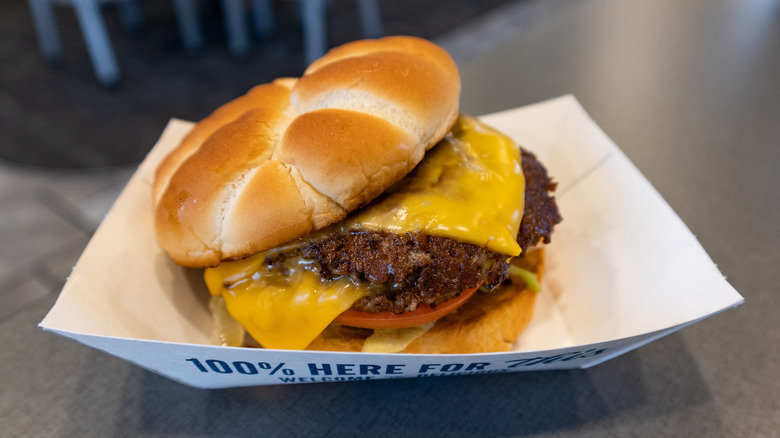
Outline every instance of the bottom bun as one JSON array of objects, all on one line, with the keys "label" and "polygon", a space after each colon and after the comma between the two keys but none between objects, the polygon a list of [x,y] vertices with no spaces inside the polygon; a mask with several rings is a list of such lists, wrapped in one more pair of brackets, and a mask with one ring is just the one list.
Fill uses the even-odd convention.
[{"label": "bottom bun", "polygon": [[[496,289],[488,293],[479,292],[459,309],[436,322],[431,329],[410,343],[401,353],[440,354],[461,354],[508,351],[532,319],[537,293],[529,288],[520,277],[511,276],[509,280]],[[372,334],[373,330],[353,328],[336,324],[332,324],[309,345],[308,350],[343,351],[362,351],[364,341]],[[535,274],[541,283],[544,266],[544,250],[540,248],[528,252],[523,258],[514,259],[512,263]]]}]

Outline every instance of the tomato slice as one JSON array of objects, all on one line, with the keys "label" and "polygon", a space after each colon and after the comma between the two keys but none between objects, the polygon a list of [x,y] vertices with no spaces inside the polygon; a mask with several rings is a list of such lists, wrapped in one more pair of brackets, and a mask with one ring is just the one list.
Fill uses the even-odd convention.
[{"label": "tomato slice", "polygon": [[467,302],[470,297],[476,292],[478,287],[464,290],[462,294],[457,297],[440,304],[435,307],[426,304],[420,305],[415,311],[397,314],[387,311],[373,313],[357,311],[352,309],[349,309],[340,314],[334,321],[339,324],[362,328],[377,329],[391,329],[412,327],[436,320],[441,318],[452,312]]}]

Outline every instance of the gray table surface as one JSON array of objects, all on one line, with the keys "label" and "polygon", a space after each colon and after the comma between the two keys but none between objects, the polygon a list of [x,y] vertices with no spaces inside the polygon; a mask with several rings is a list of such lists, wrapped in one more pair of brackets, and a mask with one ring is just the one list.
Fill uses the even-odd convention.
[{"label": "gray table surface", "polygon": [[54,302],[45,299],[0,324],[0,436],[352,436],[780,436],[780,328],[778,324],[780,269],[780,195],[780,3],[766,0],[656,0],[652,1],[586,0],[575,3],[479,59],[462,66],[464,112],[482,114],[573,93],[610,137],[620,146],[689,226],[732,284],[747,299],[745,304],[591,369],[478,376],[209,390],[185,387],[100,352],[40,331],[36,326]]}]

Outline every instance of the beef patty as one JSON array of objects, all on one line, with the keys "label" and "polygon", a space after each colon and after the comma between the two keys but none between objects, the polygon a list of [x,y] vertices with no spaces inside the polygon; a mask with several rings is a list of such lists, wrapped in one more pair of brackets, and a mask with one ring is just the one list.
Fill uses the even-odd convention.
[{"label": "beef patty", "polygon": [[[303,258],[316,260],[321,266],[320,273],[325,279],[349,275],[357,280],[386,285],[379,293],[361,298],[353,305],[353,309],[366,312],[390,311],[396,313],[415,310],[421,303],[435,305],[460,295],[464,289],[473,288],[483,283],[489,290],[506,280],[508,265],[507,256],[477,246],[447,238],[430,236],[420,233],[399,234],[370,231],[354,231],[346,234],[332,234],[323,239],[312,241],[297,249]],[[554,226],[562,220],[552,193],[556,187],[544,167],[532,153],[522,150],[522,167],[526,181],[524,214],[519,229],[517,240],[523,251],[539,242],[549,243]]]}]

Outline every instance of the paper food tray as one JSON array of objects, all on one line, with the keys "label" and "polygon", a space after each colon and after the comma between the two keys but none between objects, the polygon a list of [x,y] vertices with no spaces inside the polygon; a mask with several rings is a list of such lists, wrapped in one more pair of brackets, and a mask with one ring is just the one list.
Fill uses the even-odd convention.
[{"label": "paper food tray", "polygon": [[221,347],[209,345],[211,319],[200,271],[177,267],[156,243],[153,229],[151,187],[156,166],[190,128],[191,123],[173,119],[111,209],[80,258],[54,307],[40,324],[42,328],[112,354],[157,373],[192,386],[208,388],[328,381],[346,381],[589,367],[619,355],[743,302],[743,298],[729,285],[688,228],[621,151],[590,118],[573,96],[564,96],[549,101],[480,117],[536,154],[559,184],[556,196],[564,221],[556,228],[551,245],[547,246],[547,270],[533,321],[517,341],[512,352],[462,355],[431,355],[342,353]]}]

